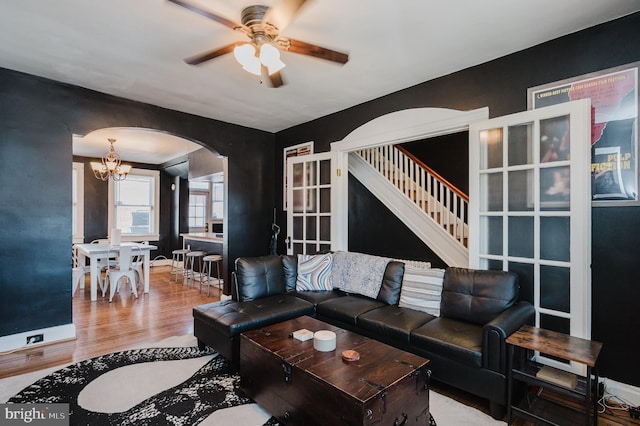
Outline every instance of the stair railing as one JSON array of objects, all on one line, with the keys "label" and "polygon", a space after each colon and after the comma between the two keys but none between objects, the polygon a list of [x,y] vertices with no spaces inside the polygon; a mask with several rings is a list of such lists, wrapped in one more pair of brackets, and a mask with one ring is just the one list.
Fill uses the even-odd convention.
[{"label": "stair railing", "polygon": [[428,216],[439,224],[448,234],[462,245],[467,248],[468,227],[467,222],[469,197],[417,158],[400,146],[386,145],[356,151],[356,153],[374,168]]}]

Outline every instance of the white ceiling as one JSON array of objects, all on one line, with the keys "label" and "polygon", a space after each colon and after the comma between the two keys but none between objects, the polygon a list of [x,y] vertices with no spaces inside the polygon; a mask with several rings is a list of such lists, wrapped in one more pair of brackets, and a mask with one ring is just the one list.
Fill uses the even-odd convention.
[{"label": "white ceiling", "polygon": [[[275,89],[259,84],[259,78],[242,70],[231,53],[197,66],[186,65],[183,58],[245,39],[245,35],[165,0],[3,0],[0,6],[0,66],[168,108],[267,131],[276,132],[434,78],[506,55],[557,37],[626,15],[640,10],[640,0],[347,0],[309,0],[281,35],[349,53],[350,61],[343,66],[315,58],[283,52],[285,86]],[[194,4],[240,23],[240,11],[257,0],[190,0]],[[259,0],[270,7],[278,2],[272,0]],[[115,146],[126,150],[126,142]],[[105,139],[102,152],[109,148]]]},{"label": "white ceiling", "polygon": [[73,154],[85,157],[100,157],[109,150],[109,138],[116,139],[114,149],[123,161],[151,164],[162,164],[201,148],[201,146],[193,142],[167,133],[151,130],[145,130],[129,128],[106,128],[94,131],[84,136],[78,135],[73,135]]}]

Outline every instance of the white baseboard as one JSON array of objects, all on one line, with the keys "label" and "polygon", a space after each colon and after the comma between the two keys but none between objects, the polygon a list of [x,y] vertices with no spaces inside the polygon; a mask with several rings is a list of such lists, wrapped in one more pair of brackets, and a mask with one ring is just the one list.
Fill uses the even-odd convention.
[{"label": "white baseboard", "polygon": [[[0,337],[0,352],[4,352],[33,347],[76,338],[76,329],[74,323],[64,325],[51,327],[47,328],[28,331]],[[43,334],[43,340],[40,342],[31,344],[27,344],[28,338],[31,336],[38,335]]]},{"label": "white baseboard", "polygon": [[630,385],[605,378],[600,378],[600,381],[605,383],[605,392],[616,396],[620,398],[626,402],[634,406],[640,406],[640,388],[635,386]]}]

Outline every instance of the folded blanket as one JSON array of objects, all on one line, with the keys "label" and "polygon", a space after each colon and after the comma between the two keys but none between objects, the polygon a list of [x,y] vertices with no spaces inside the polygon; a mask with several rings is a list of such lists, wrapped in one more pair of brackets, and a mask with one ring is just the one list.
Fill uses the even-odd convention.
[{"label": "folded blanket", "polygon": [[384,274],[387,264],[393,259],[359,253],[339,251],[333,254],[332,279],[333,287],[351,293],[355,293],[376,299],[381,287]]}]

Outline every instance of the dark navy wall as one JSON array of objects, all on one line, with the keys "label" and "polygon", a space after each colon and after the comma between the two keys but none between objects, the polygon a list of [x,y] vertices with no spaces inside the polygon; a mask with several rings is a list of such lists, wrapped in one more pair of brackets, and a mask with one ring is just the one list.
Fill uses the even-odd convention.
[{"label": "dark navy wall", "polygon": [[[331,142],[340,140],[357,127],[379,116],[403,109],[419,107],[441,107],[467,111],[488,105],[491,118],[527,110],[526,96],[527,88],[640,60],[640,12],[627,17],[548,42],[514,54],[424,83],[322,118],[280,132],[276,135],[277,149],[280,154],[276,156],[276,205],[282,205],[282,148],[313,139],[316,152],[329,151]],[[640,311],[637,307],[640,296],[640,287],[635,279],[640,249],[640,207],[593,208],[592,285],[592,337],[605,343],[600,359],[602,375],[624,383],[640,386],[640,371],[637,367],[636,357],[640,350],[640,342],[632,337],[640,324]],[[389,250],[388,244],[381,239],[372,241],[363,228],[360,234],[349,232],[349,246],[362,247],[367,241],[368,252],[384,252]],[[366,212],[368,221],[375,222],[374,212],[358,205],[367,198],[357,194],[350,194],[349,209],[355,212]],[[402,242],[396,246],[408,251],[407,244],[415,244],[408,232],[396,223],[387,223],[387,227],[394,226],[394,231]],[[379,212],[380,223],[386,220],[387,213]],[[363,217],[349,217],[349,224],[356,222]],[[284,224],[284,214],[280,211],[279,222]],[[350,184],[349,190],[360,191]]]},{"label": "dark navy wall", "polygon": [[[97,129],[111,127],[136,127],[161,130],[196,141],[228,157],[229,216],[228,221],[228,256],[230,260],[241,255],[261,255],[269,252],[265,242],[269,240],[274,195],[273,134],[114,97],[88,90],[0,68],[0,157],[4,166],[0,169],[0,291],[0,336],[71,323],[71,186],[72,134],[83,135]],[[85,230],[87,238],[102,237],[106,228],[96,209],[89,212],[87,220],[92,225]],[[100,195],[100,182],[86,178],[89,202],[106,207],[106,197]],[[161,179],[161,185],[169,187],[172,179]],[[163,220],[162,230],[171,229]]]},{"label": "dark navy wall", "polygon": [[364,187],[360,181],[350,174],[348,182],[349,202],[348,234],[349,250],[362,253],[369,253],[392,258],[415,260],[428,260],[434,268],[446,268],[446,263],[436,255],[433,251],[411,232],[407,226],[403,223],[372,194]]}]

